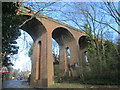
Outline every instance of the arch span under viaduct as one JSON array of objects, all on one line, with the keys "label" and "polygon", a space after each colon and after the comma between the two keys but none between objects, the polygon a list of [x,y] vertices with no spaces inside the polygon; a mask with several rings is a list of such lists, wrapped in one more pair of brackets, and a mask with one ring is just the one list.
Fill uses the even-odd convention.
[{"label": "arch span under viaduct", "polygon": [[[59,68],[60,76],[61,76],[66,72],[68,67],[67,62],[67,57],[66,49],[69,48],[71,53],[70,56],[70,63],[71,65],[77,62],[78,66],[82,66],[83,63],[85,63],[85,58],[83,54],[86,49],[87,48],[83,46],[85,45],[80,43],[84,42],[82,38],[86,37],[84,32],[65,24],[53,19],[46,16],[44,16],[39,13],[34,12],[22,7],[20,7],[19,10],[18,14],[19,14],[21,19],[25,20],[25,19],[29,20],[20,28],[26,31],[32,37],[34,41],[33,53],[32,58],[32,67],[31,76],[31,80],[30,84],[35,87],[37,88],[42,87],[48,87],[49,85],[54,83],[54,70],[53,63],[52,44],[52,38],[59,44],[60,48],[60,53]],[[84,48],[81,48],[82,47]],[[79,69],[80,71],[80,68]]]}]

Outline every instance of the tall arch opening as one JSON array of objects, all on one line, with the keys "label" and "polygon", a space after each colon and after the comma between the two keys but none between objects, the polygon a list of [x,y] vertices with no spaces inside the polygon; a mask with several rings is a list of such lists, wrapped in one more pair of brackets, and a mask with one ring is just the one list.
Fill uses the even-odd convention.
[{"label": "tall arch opening", "polygon": [[68,63],[69,63],[71,55],[70,52],[70,48],[68,47],[67,46],[66,51],[67,55],[66,55]]},{"label": "tall arch opening", "polygon": [[85,49],[87,46],[87,37],[86,36],[82,36],[79,38],[79,42],[80,50]]},{"label": "tall arch opening", "polygon": [[[41,85],[43,81],[41,81],[46,79],[47,81],[46,76],[47,71],[46,68],[47,68],[46,63],[46,56],[45,58],[46,52],[43,53],[42,51],[46,51],[46,29],[42,23],[36,18],[35,17],[33,18],[30,17],[32,16],[24,15],[20,15],[20,19],[24,22],[24,21],[28,20],[28,21],[24,23],[24,25],[19,29],[24,30],[22,31],[28,33],[29,37],[30,35],[33,40],[31,44],[32,44],[31,59],[32,59],[31,62],[31,71],[30,84],[33,85],[38,83],[34,82],[38,80],[40,84],[41,82]],[[27,38],[26,37],[25,35],[24,38],[26,38],[26,40],[29,41],[30,39],[31,38]],[[25,61],[25,58],[22,59]],[[42,69],[40,68],[44,68],[44,70]],[[27,19],[31,18],[30,20]],[[28,65],[27,63],[26,65]],[[21,45],[22,47],[22,44]],[[21,56],[22,58],[22,55]]]},{"label": "tall arch opening", "polygon": [[81,57],[80,57],[83,63],[85,63],[89,62],[88,55],[88,48],[87,50],[88,46],[88,41],[86,36],[81,36],[79,39],[79,46],[80,52],[81,56],[80,54]]},{"label": "tall arch opening", "polygon": [[59,58],[60,60],[59,51],[59,45],[52,37],[52,50],[53,60],[54,74],[54,80],[56,83],[56,80],[59,74]]},{"label": "tall arch opening", "polygon": [[[35,42],[36,40],[37,39],[43,35],[45,32],[46,34],[46,29],[42,23],[37,19],[35,17],[33,18],[24,24],[21,28],[21,29],[25,31],[29,34],[30,34],[30,35],[33,39]],[[25,15],[19,17],[23,18],[22,19],[22,21],[23,21],[27,20],[31,18],[31,16]]]},{"label": "tall arch opening", "polygon": [[[32,62],[32,70],[31,74],[30,83],[32,85],[37,84],[38,86],[42,86],[43,82],[48,79],[47,78],[46,76],[47,74],[47,68],[46,59],[47,61],[45,54],[46,56],[46,32],[47,32],[45,27],[38,19],[34,17],[34,18],[31,19],[23,25],[21,28],[22,29],[30,34],[33,39],[34,43],[33,43]],[[31,16],[25,15],[21,16],[21,17],[24,22],[27,18],[28,21],[28,19],[32,17]],[[35,82],[40,82],[38,83]]]},{"label": "tall arch opening", "polygon": [[37,63],[38,70],[36,71],[38,75],[36,76],[36,80],[40,80],[41,76],[41,52],[42,54],[41,48],[41,44],[42,46],[41,41],[39,41],[38,44],[38,53],[37,51],[38,55],[37,58],[38,56]]},{"label": "tall arch opening", "polygon": [[70,42],[74,40],[74,38],[70,31],[67,30],[67,29],[60,27],[58,28],[56,28],[52,33],[52,38],[60,45],[58,46],[63,46],[68,44]]},{"label": "tall arch opening", "polygon": [[10,75],[11,73],[10,78],[11,79],[15,80],[28,79],[29,75],[31,74],[32,62],[32,50],[31,50],[32,48],[33,40],[32,38],[28,33],[21,29],[19,29],[21,33],[21,36],[17,38],[19,39],[16,40],[17,44],[15,44],[19,47],[18,52],[18,54],[17,54],[12,57],[11,56],[12,61],[14,64],[13,68],[14,68],[12,72],[11,71]]},{"label": "tall arch opening", "polygon": [[[54,71],[58,71],[58,75],[54,77],[57,77],[63,75],[65,72],[66,74],[66,72],[68,68],[68,58],[70,61],[71,53],[70,55],[71,42],[73,42],[75,40],[73,36],[70,31],[62,27],[57,27],[59,28],[54,29],[52,33],[52,37],[57,43],[59,48],[57,49],[59,50],[58,53],[59,51],[58,58],[59,65],[58,63],[58,68],[55,67],[55,63],[54,66]],[[52,46],[53,48],[53,45]]]}]

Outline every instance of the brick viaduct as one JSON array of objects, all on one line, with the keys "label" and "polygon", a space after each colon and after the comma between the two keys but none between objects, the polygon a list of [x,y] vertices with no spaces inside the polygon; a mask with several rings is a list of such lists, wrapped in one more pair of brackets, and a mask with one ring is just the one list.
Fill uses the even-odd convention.
[{"label": "brick viaduct", "polygon": [[[28,21],[20,28],[24,30],[33,38],[34,42],[33,52],[32,59],[32,65],[31,76],[31,80],[30,84],[35,87],[37,88],[42,87],[47,87],[52,84],[54,83],[54,70],[53,63],[52,44],[52,38],[59,44],[60,50],[60,54],[59,69],[60,75],[64,74],[64,73],[67,69],[67,58],[66,49],[69,48],[71,53],[70,54],[70,64],[72,64],[77,63],[78,65],[79,66],[82,66],[85,62],[84,51],[86,51],[85,40],[84,41],[85,34],[82,30],[81,32],[80,30],[65,24],[53,19],[46,16],[44,16],[39,13],[34,12],[22,7],[20,7],[18,13],[22,19],[23,19],[32,18]],[[79,71],[81,68],[79,67],[79,68]]]}]

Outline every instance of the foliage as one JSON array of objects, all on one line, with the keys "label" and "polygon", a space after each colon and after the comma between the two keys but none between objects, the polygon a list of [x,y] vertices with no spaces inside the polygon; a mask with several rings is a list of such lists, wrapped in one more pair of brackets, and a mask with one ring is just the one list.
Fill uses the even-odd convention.
[{"label": "foliage", "polygon": [[[88,53],[89,60],[89,64],[83,67],[83,71],[84,79],[82,82],[82,83],[93,84],[120,84],[119,75],[120,75],[119,71],[120,65],[119,67],[120,62],[119,59],[119,55],[120,51],[119,53],[117,46],[118,47],[120,46],[119,39],[117,44],[115,44],[110,41],[101,39],[102,38],[97,37],[93,38],[92,34],[90,30],[90,29],[86,23],[84,27],[87,35],[87,37],[86,35],[88,49],[89,55]],[[99,39],[97,40],[94,39]]]},{"label": "foliage", "polygon": [[10,56],[16,54],[17,54],[19,47],[14,44],[18,44],[17,43],[15,40],[21,35],[20,31],[16,29],[20,23],[20,21],[17,15],[16,14],[18,8],[18,4],[17,3],[7,2],[3,2],[2,5],[2,49],[3,61],[3,65],[7,66],[10,65],[14,65],[11,63]]},{"label": "foliage", "polygon": [[88,24],[85,24],[84,29],[85,27],[85,31],[87,35],[86,36],[87,44],[89,52],[91,53],[95,51],[95,48],[93,48],[94,46],[93,37],[91,29],[88,27]]}]

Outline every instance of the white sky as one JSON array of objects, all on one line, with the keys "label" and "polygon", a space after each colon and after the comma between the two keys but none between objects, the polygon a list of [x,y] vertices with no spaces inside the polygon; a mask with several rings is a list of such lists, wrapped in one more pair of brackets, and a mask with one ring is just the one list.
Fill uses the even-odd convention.
[{"label": "white sky", "polygon": [[26,70],[31,71],[31,62],[30,58],[26,55],[25,55],[22,53],[21,52],[18,56],[18,60],[15,61],[14,65],[14,69],[20,69],[20,71],[28,71]]},{"label": "white sky", "polygon": [[[16,55],[15,56],[16,60],[13,60],[14,66],[13,68],[16,69],[20,69],[20,71],[28,71],[26,70],[31,71],[31,60],[29,56],[28,58],[28,52],[30,47],[30,43],[34,42],[33,41],[30,35],[22,30],[21,31],[21,36],[16,40],[17,42],[17,46],[19,46],[18,54]],[[25,38],[24,36],[25,34]]]}]

